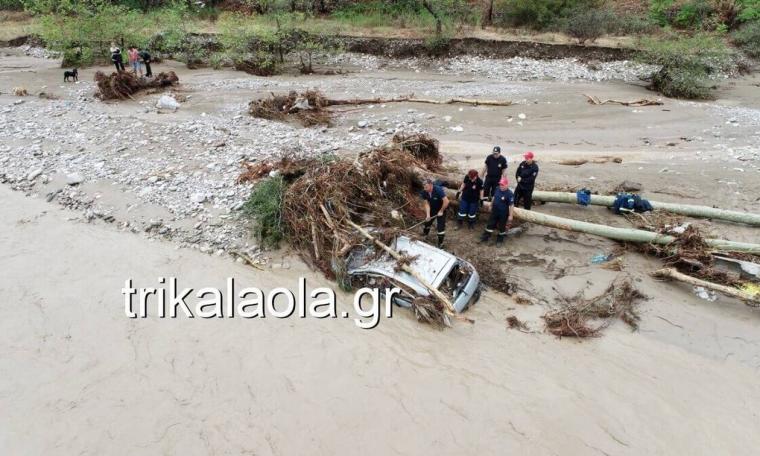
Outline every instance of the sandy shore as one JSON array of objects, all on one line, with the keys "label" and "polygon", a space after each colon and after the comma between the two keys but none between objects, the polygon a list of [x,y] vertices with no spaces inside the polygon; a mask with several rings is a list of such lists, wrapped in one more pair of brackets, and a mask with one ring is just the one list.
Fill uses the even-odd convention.
[{"label": "sandy shore", "polygon": [[[268,252],[263,272],[237,263],[225,255],[224,246],[252,248],[245,224],[234,217],[235,206],[248,189],[233,185],[239,156],[262,156],[301,145],[341,143],[345,155],[380,141],[398,124],[428,130],[443,139],[443,152],[462,167],[475,165],[482,150],[501,142],[513,159],[528,146],[541,154],[543,185],[588,184],[606,188],[632,177],[658,198],[758,211],[758,97],[751,78],[721,89],[719,102],[699,104],[670,101],[651,111],[588,106],[581,93],[628,98],[648,95],[641,87],[612,82],[502,82],[480,77],[395,72],[361,73],[349,77],[250,78],[240,73],[178,70],[193,97],[175,114],[158,115],[149,109],[155,98],[109,106],[81,97],[91,93],[91,70],[82,71],[80,85],[61,86],[54,63],[14,56],[12,66],[30,65],[30,70],[0,70],[0,89],[25,83],[33,91],[48,85],[63,98],[57,101],[1,96],[3,126],[13,134],[0,142],[0,173],[10,180],[0,188],[0,409],[0,454],[258,454],[462,454],[753,455],[760,442],[757,427],[760,402],[760,321],[756,310],[724,297],[713,303],[697,298],[690,288],[652,280],[648,275],[659,263],[632,253],[625,255],[625,272],[650,299],[640,305],[641,327],[636,333],[618,321],[599,338],[580,342],[543,335],[540,318],[558,295],[595,294],[607,287],[617,274],[589,264],[591,255],[614,248],[613,242],[534,227],[497,257],[510,267],[523,292],[539,298],[533,306],[518,305],[513,299],[489,290],[467,314],[477,322],[439,331],[420,324],[402,309],[371,331],[360,330],[349,320],[127,319],[120,290],[128,277],[140,286],[155,286],[158,277],[177,277],[186,286],[223,286],[227,276],[260,288],[294,287],[300,276],[316,287],[332,285],[286,252]],[[371,85],[392,95],[427,86],[434,96],[509,93],[523,101],[507,109],[402,106],[348,113],[329,131],[278,126],[241,117],[246,101],[257,94],[318,84],[335,94],[371,95]],[[538,210],[624,226],[627,222],[600,210],[547,205]],[[560,166],[559,158],[611,154],[626,157],[621,165]],[[757,242],[757,230],[714,222],[707,227],[731,239]],[[125,125],[125,132],[147,131],[148,145],[116,140],[111,125]],[[529,323],[531,334],[506,329],[505,317],[515,314]],[[209,189],[207,201],[190,206],[188,200],[197,188]],[[70,189],[63,180],[69,172],[80,172],[85,182]],[[217,126],[235,129],[218,148]],[[40,166],[49,180],[21,178]],[[350,310],[350,295],[339,293],[339,310]],[[374,127],[357,132],[356,120],[368,120]],[[45,195],[64,188],[50,204]],[[519,112],[527,113],[524,125],[517,126]]]}]

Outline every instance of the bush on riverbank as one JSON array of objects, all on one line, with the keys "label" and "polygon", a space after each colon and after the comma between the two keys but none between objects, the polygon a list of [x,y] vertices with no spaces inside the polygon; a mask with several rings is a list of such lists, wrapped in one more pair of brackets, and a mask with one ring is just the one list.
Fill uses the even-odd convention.
[{"label": "bush on riverbank", "polygon": [[650,88],[669,97],[691,99],[711,99],[714,85],[710,78],[733,71],[736,57],[720,38],[709,35],[699,35],[688,38],[675,38],[663,40],[646,39],[641,42],[642,54],[642,59],[648,63],[660,65],[661,69],[653,74],[651,78]]},{"label": "bush on riverbank", "polygon": [[267,247],[277,247],[284,237],[284,232],[282,224],[282,203],[284,195],[285,183],[281,176],[267,178],[260,181],[256,184],[248,200],[243,207],[243,213],[252,219],[254,224],[253,232],[257,240]]},{"label": "bush on riverbank", "polygon": [[733,33],[732,37],[735,44],[747,54],[749,57],[760,58],[760,21],[756,21],[746,25],[740,29]]}]

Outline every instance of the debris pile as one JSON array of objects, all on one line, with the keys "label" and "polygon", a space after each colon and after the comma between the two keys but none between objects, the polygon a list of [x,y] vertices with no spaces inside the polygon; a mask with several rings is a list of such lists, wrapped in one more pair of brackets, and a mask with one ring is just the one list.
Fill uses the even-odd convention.
[{"label": "debris pile", "polygon": [[648,298],[638,291],[632,284],[630,278],[618,278],[602,294],[591,299],[584,299],[580,294],[570,299],[562,298],[563,306],[559,309],[546,313],[543,317],[548,331],[559,337],[577,337],[582,338],[599,336],[602,331],[618,319],[622,320],[633,329],[637,329],[640,318],[636,310],[637,302]]},{"label": "debris pile", "polygon": [[359,99],[327,99],[319,90],[308,90],[299,94],[293,90],[286,95],[277,95],[273,93],[267,98],[254,100],[249,103],[249,114],[254,117],[272,120],[287,121],[292,119],[307,127],[317,125],[330,125],[332,114],[327,108],[331,106],[348,106],[369,105],[406,102],[442,105],[447,104],[466,104],[476,106],[484,105],[491,106],[512,106],[512,100],[498,100],[453,98],[441,100],[418,98],[413,95],[385,99],[381,98]]},{"label": "debris pile", "polygon": [[[245,164],[245,169],[238,178],[238,182],[253,182],[270,175],[282,176],[289,185],[282,207],[283,228],[291,243],[307,260],[331,278],[336,274],[334,260],[342,256],[361,238],[346,222],[353,221],[361,225],[369,225],[377,229],[403,229],[403,220],[392,218],[390,213],[395,210],[419,219],[422,201],[416,196],[421,187],[420,174],[438,172],[442,160],[437,141],[423,134],[415,135],[397,135],[390,144],[361,154],[353,161],[331,157],[323,158],[299,158],[291,155],[283,157],[277,162],[261,162]],[[418,200],[418,205],[409,203]]]},{"label": "debris pile", "polygon": [[[288,188],[283,197],[280,216],[283,231],[291,246],[297,250],[303,259],[331,278],[344,279],[347,257],[355,247],[367,244],[367,233],[357,227],[362,226],[371,227],[371,236],[388,245],[405,228],[403,219],[390,216],[394,211],[417,219],[421,218],[422,202],[416,195],[421,189],[420,174],[438,171],[442,160],[435,140],[425,135],[399,135],[388,145],[368,151],[352,161],[333,157],[326,159],[284,157],[277,163],[248,164],[238,180],[250,182],[275,173],[286,181]],[[419,320],[433,323],[446,322],[444,304],[432,297],[412,303]]]},{"label": "debris pile", "polygon": [[[744,283],[739,275],[717,268],[714,253],[715,249],[706,242],[706,237],[702,230],[696,225],[683,222],[682,218],[663,211],[656,211],[646,217],[640,215],[639,227],[675,237],[671,243],[664,245],[657,245],[650,243],[637,245],[638,249],[644,253],[656,256],[661,259],[666,268],[674,268],[681,272],[698,278],[725,285],[738,287]],[[726,252],[722,254],[729,258],[744,259],[748,257],[756,259],[754,255],[731,252]]]},{"label": "debris pile", "polygon": [[272,94],[267,98],[254,100],[249,103],[249,114],[254,117],[270,120],[284,121],[295,120],[305,127],[317,125],[330,125],[331,114],[324,109],[329,106],[326,99],[319,91],[309,90],[300,94],[293,90],[286,95],[278,95]]},{"label": "debris pile", "polygon": [[130,98],[138,92],[149,89],[154,89],[163,88],[175,85],[179,83],[179,79],[173,71],[159,73],[153,79],[138,77],[128,72],[114,72],[109,75],[99,71],[95,74],[94,79],[97,84],[98,90],[96,93],[96,97],[102,100],[120,100]]}]

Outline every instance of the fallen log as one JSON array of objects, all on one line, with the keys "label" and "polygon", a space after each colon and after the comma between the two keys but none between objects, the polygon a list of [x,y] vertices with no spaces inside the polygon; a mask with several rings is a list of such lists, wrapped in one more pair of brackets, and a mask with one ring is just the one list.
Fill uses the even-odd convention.
[{"label": "fallen log", "polygon": [[[684,215],[693,217],[715,219],[723,220],[751,225],[760,226],[760,215],[756,214],[725,210],[703,206],[669,203],[650,201],[653,208],[676,214]],[[534,191],[532,199],[536,201],[577,204],[577,196],[573,193],[556,192]],[[615,196],[591,195],[591,199],[590,204],[594,205],[610,207],[614,206]]]},{"label": "fallen log", "polygon": [[672,268],[666,268],[653,272],[653,276],[659,278],[676,280],[687,284],[719,292],[725,295],[739,299],[743,301],[748,305],[752,307],[760,307],[760,295],[756,294],[753,295],[732,287],[718,284],[695,278],[679,272]]},{"label": "fallen log", "polygon": [[603,164],[611,162],[618,163],[622,163],[623,159],[620,157],[615,157],[606,156],[602,157],[598,157],[587,159],[567,159],[556,162],[560,165],[573,166],[578,166],[583,165],[588,163],[599,164]]},{"label": "fallen log", "polygon": [[[547,226],[559,229],[595,235],[623,242],[648,243],[659,245],[668,245],[676,241],[678,237],[643,230],[613,227],[550,215],[518,208],[514,208],[514,218],[539,225]],[[760,254],[760,244],[745,243],[718,239],[704,239],[705,244],[716,251],[729,252],[740,252],[756,254]],[[446,193],[452,203],[456,203],[454,190],[446,189]],[[490,204],[486,203],[481,210],[490,213]]]},{"label": "fallen log", "polygon": [[387,99],[380,98],[366,99],[325,99],[326,106],[358,105],[395,103],[404,102],[415,103],[436,104],[440,105],[449,104],[467,104],[475,106],[511,106],[513,101],[507,100],[500,100],[456,98],[452,98],[445,100],[440,100],[415,98],[412,94],[411,96],[399,97]]},{"label": "fallen log", "polygon": [[[406,263],[400,263],[401,269],[412,276],[422,285],[437,299],[444,305],[446,313],[451,316],[457,316],[453,306],[450,301],[441,291],[434,287],[429,283],[418,273]],[[361,235],[375,243],[379,247],[385,251],[395,259],[401,261],[403,260],[402,255],[373,236],[362,227],[349,220],[345,222],[358,231]]]},{"label": "fallen log", "polygon": [[658,106],[663,105],[663,102],[659,100],[653,100],[644,98],[642,99],[630,101],[623,101],[611,99],[601,100],[597,97],[586,94],[583,95],[587,98],[589,103],[594,105],[617,104],[624,106],[640,107],[649,106]]}]

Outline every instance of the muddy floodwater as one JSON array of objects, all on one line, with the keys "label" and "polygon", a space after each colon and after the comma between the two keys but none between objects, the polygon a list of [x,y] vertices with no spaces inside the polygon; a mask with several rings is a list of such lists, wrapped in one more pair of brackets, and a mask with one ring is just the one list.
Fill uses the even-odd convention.
[{"label": "muddy floodwater", "polygon": [[[440,62],[347,55],[330,61],[341,74],[261,78],[230,70],[190,69],[171,61],[155,65],[153,71],[176,70],[181,82],[173,94],[181,103],[176,111],[156,109],[159,92],[112,104],[94,98],[94,68],[79,69],[79,83],[65,83],[58,61],[27,56],[21,49],[0,49],[0,346],[0,454],[451,454],[705,454],[755,455],[760,394],[760,312],[739,301],[718,295],[701,297],[689,286],[652,279],[662,261],[629,250],[621,254],[619,271],[592,262],[593,257],[619,251],[616,242],[534,225],[499,248],[477,244],[483,221],[472,231],[448,226],[447,248],[455,253],[498,265],[514,288],[511,297],[488,288],[466,315],[476,323],[459,322],[443,332],[417,322],[410,312],[399,308],[373,330],[361,330],[349,319],[127,319],[121,289],[128,278],[143,286],[155,286],[158,277],[177,277],[188,286],[224,286],[227,276],[260,288],[292,287],[304,276],[310,286],[336,288],[339,311],[350,311],[353,296],[313,271],[288,249],[269,250],[259,247],[241,210],[252,186],[235,183],[243,162],[268,160],[286,154],[352,156],[389,141],[396,132],[425,132],[439,138],[446,163],[459,170],[480,169],[493,145],[500,145],[509,162],[511,178],[523,152],[534,151],[540,167],[537,188],[610,193],[626,180],[638,183],[647,199],[760,213],[760,76],[718,80],[717,100],[696,102],[662,99],[662,106],[589,105],[586,95],[624,101],[660,98],[637,79],[643,68],[629,61],[591,65],[572,61],[494,60],[462,57]],[[333,126],[308,128],[249,117],[247,102],[269,94],[318,88],[331,98],[418,97],[443,100],[454,97],[512,100],[508,107],[393,103],[336,108]],[[580,341],[546,334],[541,316],[569,296],[596,296],[622,276],[648,297],[639,306],[639,330],[616,321],[599,337]],[[602,208],[547,203],[533,208],[540,212],[625,228],[633,222]],[[719,221],[691,220],[714,237],[760,244],[758,229]],[[510,329],[504,320],[514,315],[526,324],[523,330]],[[235,260],[235,251],[253,259],[257,269]],[[586,159],[592,162],[570,167],[559,162]],[[24,87],[30,96],[13,96],[15,87]],[[621,158],[594,164],[596,157]]]}]

